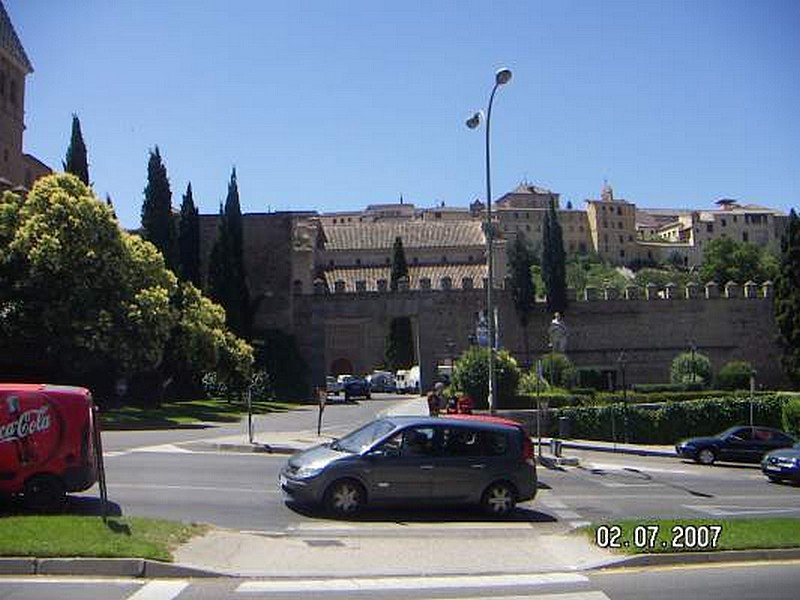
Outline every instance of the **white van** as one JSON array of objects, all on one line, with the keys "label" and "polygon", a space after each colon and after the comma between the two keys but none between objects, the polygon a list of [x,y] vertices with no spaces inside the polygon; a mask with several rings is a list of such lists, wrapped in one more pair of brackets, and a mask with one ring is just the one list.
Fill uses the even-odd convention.
[{"label": "white van", "polygon": [[395,376],[396,387],[398,392],[407,393],[419,393],[420,389],[420,373],[419,366],[416,365],[407,370],[398,370]]}]

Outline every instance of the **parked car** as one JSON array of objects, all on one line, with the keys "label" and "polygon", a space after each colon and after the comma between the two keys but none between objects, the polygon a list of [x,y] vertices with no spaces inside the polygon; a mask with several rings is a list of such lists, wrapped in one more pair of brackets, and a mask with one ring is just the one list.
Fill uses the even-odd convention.
[{"label": "parked car", "polygon": [[352,377],[346,381],[343,386],[344,400],[348,402],[357,397],[362,397],[367,399],[371,399],[371,392],[369,383],[365,379],[354,377]]},{"label": "parked car", "polygon": [[679,456],[692,459],[702,464],[710,465],[716,461],[753,462],[757,463],[761,461],[765,454],[777,449],[791,447],[795,440],[789,435],[776,429],[764,427],[736,426],[730,428],[715,436],[709,437],[700,437],[684,440],[676,444],[676,451]]},{"label": "parked car", "polygon": [[343,383],[339,381],[336,377],[330,376],[326,376],[326,390],[328,395],[337,395],[341,393],[343,389]]},{"label": "parked car", "polygon": [[89,391],[85,388],[39,384],[0,384],[0,496],[20,496],[27,506],[36,512],[52,512],[60,509],[65,503],[67,493],[87,490],[97,482],[102,468],[102,455],[97,411]]},{"label": "parked car", "polygon": [[419,393],[419,387],[420,373],[419,366],[414,366],[407,370],[398,370],[395,374],[397,391],[404,393]]},{"label": "parked car", "polygon": [[376,392],[389,392],[391,393],[396,391],[396,383],[394,375],[387,371],[376,371],[367,377],[368,382],[370,385],[371,391]]},{"label": "parked car", "polygon": [[796,482],[800,482],[800,442],[791,448],[785,448],[771,452],[764,456],[761,465],[762,472],[772,481],[777,481],[788,480]]},{"label": "parked car", "polygon": [[320,504],[335,514],[346,515],[357,513],[366,506],[393,505],[416,506],[420,504],[478,504],[490,515],[508,515],[518,502],[534,499],[537,489],[537,477],[532,445],[518,423],[499,419],[398,416],[375,420],[336,441],[318,446],[292,456],[279,476],[279,486],[291,500],[299,503]]}]

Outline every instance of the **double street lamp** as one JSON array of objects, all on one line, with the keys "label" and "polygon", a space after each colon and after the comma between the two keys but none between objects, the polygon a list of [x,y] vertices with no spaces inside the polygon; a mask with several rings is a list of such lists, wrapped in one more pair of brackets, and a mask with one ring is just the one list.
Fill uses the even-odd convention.
[{"label": "double street lamp", "polygon": [[[491,180],[490,157],[490,127],[493,101],[497,90],[500,86],[508,83],[512,77],[512,71],[506,68],[502,68],[495,73],[495,83],[491,92],[486,113],[485,141],[486,199],[486,217],[484,228],[487,246],[487,268],[488,272],[487,299],[488,332],[489,354],[489,380],[488,403],[491,414],[495,412],[497,393],[495,366],[495,354],[496,350],[495,337],[495,319],[493,301],[493,238]],[[478,128],[483,118],[483,111],[478,111],[465,122],[470,129]]]}]

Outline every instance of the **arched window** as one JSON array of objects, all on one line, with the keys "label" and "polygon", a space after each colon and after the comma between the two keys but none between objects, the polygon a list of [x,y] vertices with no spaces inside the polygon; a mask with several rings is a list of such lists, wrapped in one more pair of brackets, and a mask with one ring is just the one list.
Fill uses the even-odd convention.
[{"label": "arched window", "polygon": [[5,72],[0,72],[0,97],[5,97],[6,93],[6,76]]}]

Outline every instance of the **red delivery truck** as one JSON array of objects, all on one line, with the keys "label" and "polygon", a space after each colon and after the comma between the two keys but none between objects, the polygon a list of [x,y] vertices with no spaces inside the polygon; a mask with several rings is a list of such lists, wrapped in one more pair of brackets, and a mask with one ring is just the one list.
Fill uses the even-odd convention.
[{"label": "red delivery truck", "polygon": [[63,506],[67,493],[86,490],[96,483],[102,470],[102,458],[97,411],[89,391],[85,388],[42,384],[0,384],[0,496],[21,496],[27,506],[36,511],[53,511]]}]

